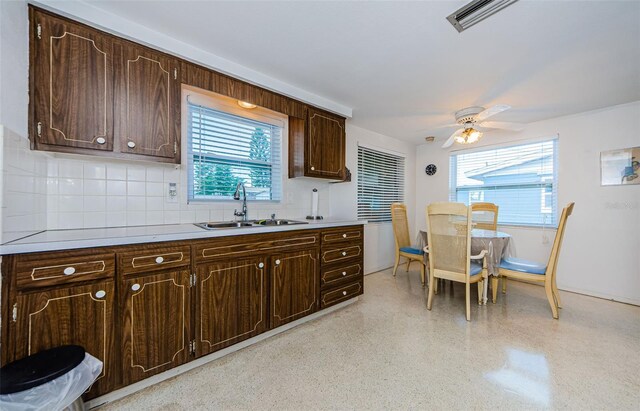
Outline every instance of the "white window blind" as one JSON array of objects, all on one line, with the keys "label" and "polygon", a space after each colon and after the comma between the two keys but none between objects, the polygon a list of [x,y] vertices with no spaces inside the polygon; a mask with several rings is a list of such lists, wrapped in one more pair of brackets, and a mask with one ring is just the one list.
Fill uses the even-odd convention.
[{"label": "white window blind", "polygon": [[201,105],[188,102],[188,201],[209,200],[231,200],[237,184],[242,181],[245,185],[248,198],[252,200],[279,201],[281,197],[281,170],[280,151],[282,127],[268,123],[227,113]]},{"label": "white window blind", "polygon": [[557,139],[490,149],[452,154],[450,158],[450,201],[466,203],[485,202],[495,203],[499,206],[498,223],[508,225],[540,226],[557,224]]},{"label": "white window blind", "polygon": [[404,185],[405,161],[403,157],[361,146],[358,146],[358,153],[358,219],[373,222],[382,222],[391,221],[390,205],[395,202],[404,202]]}]

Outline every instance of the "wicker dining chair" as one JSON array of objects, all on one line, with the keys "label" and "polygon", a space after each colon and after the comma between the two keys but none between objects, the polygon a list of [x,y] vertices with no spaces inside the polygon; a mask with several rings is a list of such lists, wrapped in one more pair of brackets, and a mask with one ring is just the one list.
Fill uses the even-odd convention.
[{"label": "wicker dining chair", "polygon": [[[520,280],[544,283],[545,291],[552,313],[554,319],[558,319],[558,309],[562,307],[559,293],[556,282],[556,274],[559,255],[565,231],[567,219],[572,213],[575,203],[571,201],[562,211],[558,227],[549,259],[547,265],[516,258],[506,258],[501,261],[499,268],[499,273],[503,283],[503,293],[506,293],[506,284],[507,278],[511,278]],[[497,294],[498,277],[492,277],[493,301],[495,302]]]},{"label": "wicker dining chair", "polygon": [[409,271],[410,264],[414,261],[419,261],[421,270],[421,284],[425,287],[425,269],[424,252],[419,249],[411,247],[406,209],[406,205],[399,203],[393,203],[391,206],[391,213],[395,242],[395,261],[393,275],[395,278],[397,269],[400,263],[400,258],[403,257],[407,259],[407,265],[406,270]]},{"label": "wicker dining chair", "polygon": [[[435,284],[438,278],[464,283],[465,287],[466,311],[466,319],[470,322],[470,284],[478,283],[478,302],[481,303],[482,299],[484,280],[486,276],[486,263],[484,259],[487,251],[483,250],[479,255],[471,256],[471,239],[472,219],[471,208],[461,203],[431,203],[427,208],[428,234],[430,273],[429,284]],[[431,310],[435,287],[429,287],[429,291],[427,303],[427,308]]]},{"label": "wicker dining chair", "polygon": [[495,231],[497,228],[498,212],[499,208],[496,204],[485,202],[481,202],[477,203],[472,203],[471,205],[474,228],[480,229],[491,230]]}]

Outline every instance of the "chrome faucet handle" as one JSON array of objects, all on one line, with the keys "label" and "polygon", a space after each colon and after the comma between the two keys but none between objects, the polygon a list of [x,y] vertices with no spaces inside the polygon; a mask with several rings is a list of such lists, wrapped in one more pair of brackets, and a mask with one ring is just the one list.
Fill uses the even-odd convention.
[{"label": "chrome faucet handle", "polygon": [[275,220],[276,214],[274,213],[272,214],[271,215],[271,220]]}]

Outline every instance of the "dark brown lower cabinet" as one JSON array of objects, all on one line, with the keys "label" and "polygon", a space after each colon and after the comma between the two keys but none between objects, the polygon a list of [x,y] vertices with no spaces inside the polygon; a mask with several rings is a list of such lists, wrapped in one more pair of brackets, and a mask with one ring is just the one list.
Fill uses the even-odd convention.
[{"label": "dark brown lower cabinet", "polygon": [[197,269],[196,306],[196,352],[198,356],[205,355],[262,333],[267,329],[267,280],[266,276],[267,264],[267,258],[254,258],[232,262],[226,261],[215,262],[199,265]]},{"label": "dark brown lower cabinet", "polygon": [[114,350],[115,344],[115,325],[113,319],[113,309],[115,301],[114,281],[105,281],[87,285],[80,285],[27,293],[18,293],[15,306],[17,311],[15,327],[16,341],[21,342],[16,345],[15,360],[47,349],[68,344],[82,345],[88,353],[104,363],[102,372],[84,398],[90,399],[111,391],[117,384],[117,368]]},{"label": "dark brown lower cabinet", "polygon": [[272,256],[270,269],[271,279],[271,328],[274,328],[315,312],[318,306],[317,295],[319,284],[319,258],[317,249],[280,254]]},{"label": "dark brown lower cabinet", "polygon": [[147,275],[137,275],[124,278],[120,292],[122,304],[122,351],[123,383],[127,385],[175,367],[189,361],[190,271],[176,271],[162,271]]}]

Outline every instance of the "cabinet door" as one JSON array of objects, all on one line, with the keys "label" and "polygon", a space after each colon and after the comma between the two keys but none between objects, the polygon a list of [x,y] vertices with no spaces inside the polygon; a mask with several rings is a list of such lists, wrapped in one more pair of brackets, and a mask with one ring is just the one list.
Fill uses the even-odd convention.
[{"label": "cabinet door", "polygon": [[315,312],[317,308],[317,295],[319,279],[318,270],[319,264],[318,251],[314,249],[298,252],[275,255],[271,259],[271,328],[274,328]]},{"label": "cabinet door", "polygon": [[187,362],[189,354],[189,319],[190,295],[189,280],[190,276],[188,271],[167,271],[145,276],[128,278],[121,282],[123,286],[119,293],[122,299],[122,336],[123,378],[125,384],[130,384]]},{"label": "cabinet door", "polygon": [[305,176],[337,179],[342,179],[344,175],[345,157],[345,138],[344,119],[335,117],[321,111],[309,107],[308,114],[308,136],[306,141],[305,160]]},{"label": "cabinet door", "polygon": [[15,326],[16,360],[46,349],[68,344],[80,345],[90,354],[103,362],[103,371],[84,398],[92,398],[110,391],[117,385],[118,381],[114,350],[115,344],[114,333],[113,308],[115,300],[113,280],[99,283],[18,294],[16,304],[17,316]]},{"label": "cabinet door", "polygon": [[230,262],[225,261],[199,265],[197,269],[196,340],[197,355],[204,355],[231,345],[259,334],[267,329],[267,280],[266,276],[267,262],[266,257]]},{"label": "cabinet door", "polygon": [[115,46],[117,58],[115,64],[116,98],[116,140],[120,152],[141,155],[172,159],[179,164],[180,102],[180,69],[178,61],[163,54],[126,42],[117,42]]},{"label": "cabinet door", "polygon": [[30,102],[31,106],[30,132],[34,148],[73,152],[55,147],[67,147],[111,151],[113,146],[113,46],[110,37],[81,25],[62,20],[31,8]]}]

